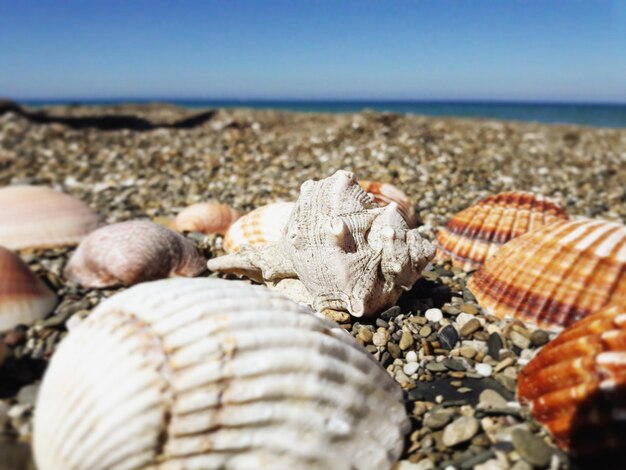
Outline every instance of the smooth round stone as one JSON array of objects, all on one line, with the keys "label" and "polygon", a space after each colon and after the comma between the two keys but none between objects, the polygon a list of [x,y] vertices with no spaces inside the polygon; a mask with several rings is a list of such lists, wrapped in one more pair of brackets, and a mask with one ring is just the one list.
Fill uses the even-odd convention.
[{"label": "smooth round stone", "polygon": [[404,365],[403,368],[404,373],[408,376],[410,376],[416,372],[419,368],[419,364],[416,362],[412,362]]},{"label": "smooth round stone", "polygon": [[426,325],[422,327],[419,332],[419,335],[424,338],[428,337],[432,332],[432,328],[428,325]]},{"label": "smooth round stone", "polygon": [[515,331],[512,331],[509,336],[513,344],[521,349],[526,349],[530,347],[531,341],[530,339]]},{"label": "smooth round stone", "polygon": [[498,408],[505,407],[507,404],[506,400],[498,393],[496,391],[489,389],[485,389],[480,393],[479,398],[479,402],[483,407],[490,408]]},{"label": "smooth round stone", "polygon": [[531,464],[540,467],[546,467],[550,461],[554,451],[539,437],[534,435],[528,431],[523,429],[515,429],[512,433],[512,442],[515,449],[525,461]]},{"label": "smooth round stone", "polygon": [[443,314],[441,310],[437,308],[433,308],[426,310],[426,311],[424,315],[430,321],[434,323],[439,323],[443,318]]},{"label": "smooth round stone", "polygon": [[401,350],[405,350],[409,348],[414,344],[414,340],[410,332],[406,331],[405,330],[402,334],[399,344],[399,346]]},{"label": "smooth round stone", "polygon": [[461,312],[466,313],[472,315],[476,315],[478,312],[478,308],[476,305],[469,303],[465,303],[460,306],[460,308]]},{"label": "smooth round stone", "polygon": [[432,372],[443,372],[448,370],[448,368],[442,363],[432,362],[430,362],[426,364],[426,369]]},{"label": "smooth round stone", "polygon": [[481,326],[481,324],[479,320],[475,318],[472,318],[461,327],[460,332],[460,336],[464,337],[468,336],[477,331]]},{"label": "smooth round stone", "polygon": [[407,352],[406,356],[405,357],[406,361],[409,363],[417,362],[418,358],[416,351],[412,351],[414,350]]},{"label": "smooth round stone", "polygon": [[530,340],[532,345],[537,347],[545,345],[550,340],[549,335],[546,331],[542,330],[535,330],[531,335]]},{"label": "smooth round stone", "polygon": [[465,324],[472,320],[475,320],[475,317],[466,313],[460,313],[456,318],[456,324],[459,329],[463,328]]},{"label": "smooth round stone", "polygon": [[470,359],[476,356],[477,352],[473,347],[469,346],[462,346],[459,351],[461,355],[462,356],[466,358]]},{"label": "smooth round stone", "polygon": [[452,447],[461,443],[466,442],[473,438],[477,433],[479,429],[479,422],[474,417],[462,416],[445,427],[442,438],[443,444],[447,447]]},{"label": "smooth round stone", "polygon": [[500,351],[504,346],[503,340],[502,336],[498,333],[494,333],[490,334],[487,341],[489,355],[496,360],[499,360],[500,356]]},{"label": "smooth round stone", "polygon": [[480,375],[484,377],[488,377],[492,375],[493,369],[491,365],[483,363],[477,363],[475,367],[476,372]]},{"label": "smooth round stone", "polygon": [[453,348],[456,344],[459,338],[459,335],[455,328],[451,325],[448,325],[442,329],[439,333],[438,338],[439,336],[439,341],[442,347],[449,350]]},{"label": "smooth round stone", "polygon": [[451,413],[435,412],[433,413],[427,413],[424,418],[423,425],[433,430],[437,430],[441,429],[449,423],[451,419]]}]

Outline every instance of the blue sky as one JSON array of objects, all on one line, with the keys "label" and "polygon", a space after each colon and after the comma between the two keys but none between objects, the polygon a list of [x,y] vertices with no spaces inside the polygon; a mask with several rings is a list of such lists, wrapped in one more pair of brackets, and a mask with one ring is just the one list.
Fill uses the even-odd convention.
[{"label": "blue sky", "polygon": [[626,102],[626,1],[538,0],[337,0],[333,1],[143,0],[0,0],[0,96],[16,98],[241,98],[483,100]]}]

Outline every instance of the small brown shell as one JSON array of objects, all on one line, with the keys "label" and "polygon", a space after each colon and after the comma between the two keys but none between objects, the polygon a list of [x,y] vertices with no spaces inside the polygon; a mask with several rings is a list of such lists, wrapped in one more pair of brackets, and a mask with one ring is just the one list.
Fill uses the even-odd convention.
[{"label": "small brown shell", "polygon": [[626,225],[600,220],[577,220],[573,221],[558,221],[521,236],[506,244],[477,271],[469,281],[468,286],[486,312],[502,317],[514,317],[523,321],[529,321],[548,328],[566,327],[613,302],[626,302]]},{"label": "small brown shell", "polygon": [[199,203],[189,206],[179,213],[174,222],[174,229],[178,231],[198,232],[206,234],[211,234],[215,233],[224,234],[233,223],[244,214],[224,204],[213,202],[207,202],[205,203]]},{"label": "small brown shell", "polygon": [[82,241],[65,268],[64,275],[67,279],[89,288],[102,288],[117,285],[132,285],[140,282],[164,278],[175,275],[189,277],[196,276],[205,270],[205,260],[191,242],[176,232],[151,222],[138,220],[119,223],[103,227],[95,231]]},{"label": "small brown shell", "polygon": [[396,202],[401,213],[410,228],[414,228],[416,224],[415,214],[412,202],[402,190],[392,184],[366,180],[358,180],[358,183],[364,191],[368,193],[373,197],[375,202],[382,206],[385,206],[392,202]]},{"label": "small brown shell", "polygon": [[99,226],[99,217],[90,207],[83,202],[71,196],[46,187],[38,186],[22,186],[18,185],[5,187],[0,190],[0,244],[11,249],[44,248],[76,245],[91,231]]},{"label": "small brown shell", "polygon": [[226,233],[224,239],[224,250],[229,253],[233,253],[237,252],[245,245],[261,245],[276,241],[281,238],[282,230],[286,226],[294,206],[294,202],[278,202],[263,206],[258,208],[245,215],[232,224]]},{"label": "small brown shell", "polygon": [[466,271],[476,270],[505,243],[523,234],[555,221],[568,219],[567,214],[555,203],[539,195],[528,192],[506,192],[490,196],[455,215],[437,234],[437,258],[441,261],[451,259],[454,265]]},{"label": "small brown shell", "polygon": [[16,254],[0,246],[0,331],[8,330],[20,324],[30,325],[36,321],[43,318],[52,311],[57,302],[57,297],[30,269]]},{"label": "small brown shell", "polygon": [[521,402],[530,404],[534,417],[548,428],[558,444],[580,455],[606,451],[611,448],[620,452],[622,456],[626,455],[626,435],[624,431],[626,412],[626,303],[620,307],[615,305],[604,309],[576,323],[543,348],[538,354],[520,373],[518,381],[518,395]]}]

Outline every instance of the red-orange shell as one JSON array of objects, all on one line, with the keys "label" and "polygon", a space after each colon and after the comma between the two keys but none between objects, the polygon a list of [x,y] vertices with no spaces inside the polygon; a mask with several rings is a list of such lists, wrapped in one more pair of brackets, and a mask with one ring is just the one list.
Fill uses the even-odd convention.
[{"label": "red-orange shell", "polygon": [[626,304],[606,308],[576,323],[543,348],[538,354],[520,373],[518,380],[518,395],[521,402],[530,404],[534,417],[548,428],[559,445],[581,455],[617,448],[622,454],[626,454],[626,435],[624,431],[626,412]]},{"label": "red-orange shell", "polygon": [[173,228],[178,231],[190,231],[208,234],[217,233],[224,234],[233,223],[244,214],[227,205],[215,202],[205,202],[191,205],[182,210],[175,219]]},{"label": "red-orange shell", "polygon": [[576,220],[572,221],[558,221],[521,236],[506,244],[477,271],[469,281],[468,286],[485,312],[502,317],[512,317],[537,324],[544,327],[566,327],[591,314],[610,303],[626,303],[626,225],[600,220]]},{"label": "red-orange shell", "polygon": [[505,192],[490,196],[455,215],[437,235],[437,257],[441,260],[451,259],[454,265],[466,271],[476,270],[505,243],[532,230],[555,221],[568,219],[567,214],[555,203],[539,195],[528,192]]},{"label": "red-orange shell", "polygon": [[415,227],[416,223],[414,210],[412,202],[404,192],[392,184],[366,180],[357,180],[362,189],[371,195],[376,203],[385,206],[392,202],[396,202],[401,213],[410,228]]}]

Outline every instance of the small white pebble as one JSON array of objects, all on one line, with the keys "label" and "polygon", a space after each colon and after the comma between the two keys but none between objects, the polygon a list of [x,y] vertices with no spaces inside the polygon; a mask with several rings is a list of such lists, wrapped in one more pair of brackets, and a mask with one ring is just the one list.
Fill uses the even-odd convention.
[{"label": "small white pebble", "polygon": [[407,362],[410,363],[416,363],[418,359],[418,357],[416,351],[412,350],[408,352],[407,353],[405,357]]},{"label": "small white pebble", "polygon": [[437,308],[432,308],[427,310],[426,309],[425,316],[429,321],[436,323],[438,323],[443,319],[443,315],[441,310]]},{"label": "small white pebble", "polygon": [[416,372],[418,371],[419,365],[417,362],[412,362],[404,365],[403,369],[404,373],[408,376],[410,376]]},{"label": "small white pebble", "polygon": [[472,315],[463,312],[459,314],[458,314],[456,318],[456,324],[458,329],[460,329],[469,321],[475,317],[476,316]]},{"label": "small white pebble", "polygon": [[482,376],[487,377],[491,376],[493,369],[491,365],[484,363],[480,363],[475,365],[476,373],[477,373]]}]

